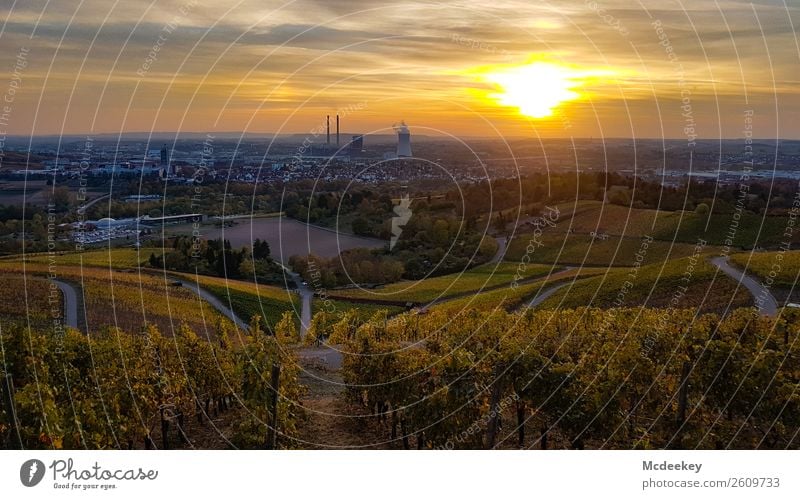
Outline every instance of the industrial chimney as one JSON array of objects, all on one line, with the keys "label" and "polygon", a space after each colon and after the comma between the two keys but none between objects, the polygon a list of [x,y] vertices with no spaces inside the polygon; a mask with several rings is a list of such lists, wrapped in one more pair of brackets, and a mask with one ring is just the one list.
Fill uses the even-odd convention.
[{"label": "industrial chimney", "polygon": [[329,147],[330,143],[330,115],[326,115],[326,143]]},{"label": "industrial chimney", "polygon": [[336,145],[338,149],[340,145],[340,137],[339,120],[339,116],[337,113],[336,118]]}]

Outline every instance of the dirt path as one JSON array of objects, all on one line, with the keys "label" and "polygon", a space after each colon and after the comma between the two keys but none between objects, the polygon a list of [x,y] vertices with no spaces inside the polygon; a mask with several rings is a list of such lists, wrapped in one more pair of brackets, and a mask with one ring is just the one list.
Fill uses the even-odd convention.
[{"label": "dirt path", "polygon": [[302,349],[298,354],[302,369],[299,381],[309,389],[301,401],[308,418],[300,424],[298,446],[307,449],[374,449],[389,448],[387,444],[383,444],[387,430],[380,425],[378,418],[361,412],[360,408],[346,401],[344,382],[340,372],[341,354],[330,354],[331,349],[327,347]]}]

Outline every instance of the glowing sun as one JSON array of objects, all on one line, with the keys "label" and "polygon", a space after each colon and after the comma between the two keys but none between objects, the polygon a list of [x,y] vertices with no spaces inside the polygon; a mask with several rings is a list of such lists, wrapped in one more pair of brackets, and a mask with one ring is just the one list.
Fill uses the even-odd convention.
[{"label": "glowing sun", "polygon": [[518,108],[521,114],[535,118],[545,118],[553,115],[554,109],[563,103],[577,99],[581,96],[575,89],[581,86],[580,75],[564,67],[548,62],[534,62],[529,64],[495,72],[489,72],[485,74],[485,79],[498,87],[500,91],[489,95],[502,105]]}]

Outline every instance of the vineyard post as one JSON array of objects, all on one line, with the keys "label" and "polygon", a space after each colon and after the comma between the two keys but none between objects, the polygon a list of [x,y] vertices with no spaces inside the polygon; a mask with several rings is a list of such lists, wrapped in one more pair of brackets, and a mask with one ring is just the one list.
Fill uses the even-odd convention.
[{"label": "vineyard post", "polygon": [[9,449],[23,449],[21,438],[21,436],[19,432],[14,404],[14,387],[12,374],[9,373],[4,377],[3,388],[4,401],[6,406],[6,413],[8,414],[10,427],[9,436]]},{"label": "vineyard post", "polygon": [[169,421],[165,418],[164,414],[164,410],[163,406],[160,410],[161,433],[162,435],[162,447],[165,451],[169,449],[169,438],[168,434],[169,430]]},{"label": "vineyard post", "polygon": [[681,379],[679,390],[678,411],[676,421],[679,430],[685,421],[688,395],[688,379],[690,371],[690,365],[688,361],[684,361],[682,368]]},{"label": "vineyard post", "polygon": [[518,446],[520,449],[524,448],[525,430],[525,402],[520,398],[517,402],[516,410],[517,416],[518,443]]},{"label": "vineyard post", "polygon": [[501,393],[501,389],[499,377],[500,368],[495,367],[494,379],[490,394],[490,403],[489,405],[490,417],[487,430],[487,448],[492,449],[495,444],[498,425],[500,399]]},{"label": "vineyard post", "polygon": [[272,366],[271,375],[272,392],[271,395],[271,412],[270,423],[268,431],[268,437],[267,448],[273,450],[277,448],[278,422],[278,399],[280,384],[280,374],[281,368],[279,362],[273,362]]}]

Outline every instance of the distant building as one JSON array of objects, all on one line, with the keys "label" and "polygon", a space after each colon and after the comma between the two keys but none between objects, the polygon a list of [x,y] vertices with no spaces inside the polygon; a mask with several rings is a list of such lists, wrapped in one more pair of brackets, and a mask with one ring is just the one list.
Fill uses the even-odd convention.
[{"label": "distant building", "polygon": [[172,174],[170,166],[170,154],[165,143],[162,147],[160,154],[161,156],[160,160],[161,162],[161,166],[165,171],[166,175]]},{"label": "distant building", "polygon": [[359,155],[363,150],[364,139],[363,135],[356,135],[352,137],[350,148],[350,152],[351,156]]},{"label": "distant building", "polygon": [[156,225],[165,224],[186,223],[205,222],[205,215],[194,213],[191,214],[170,215],[168,216],[152,217],[146,215],[138,219],[139,224],[144,225]]}]

